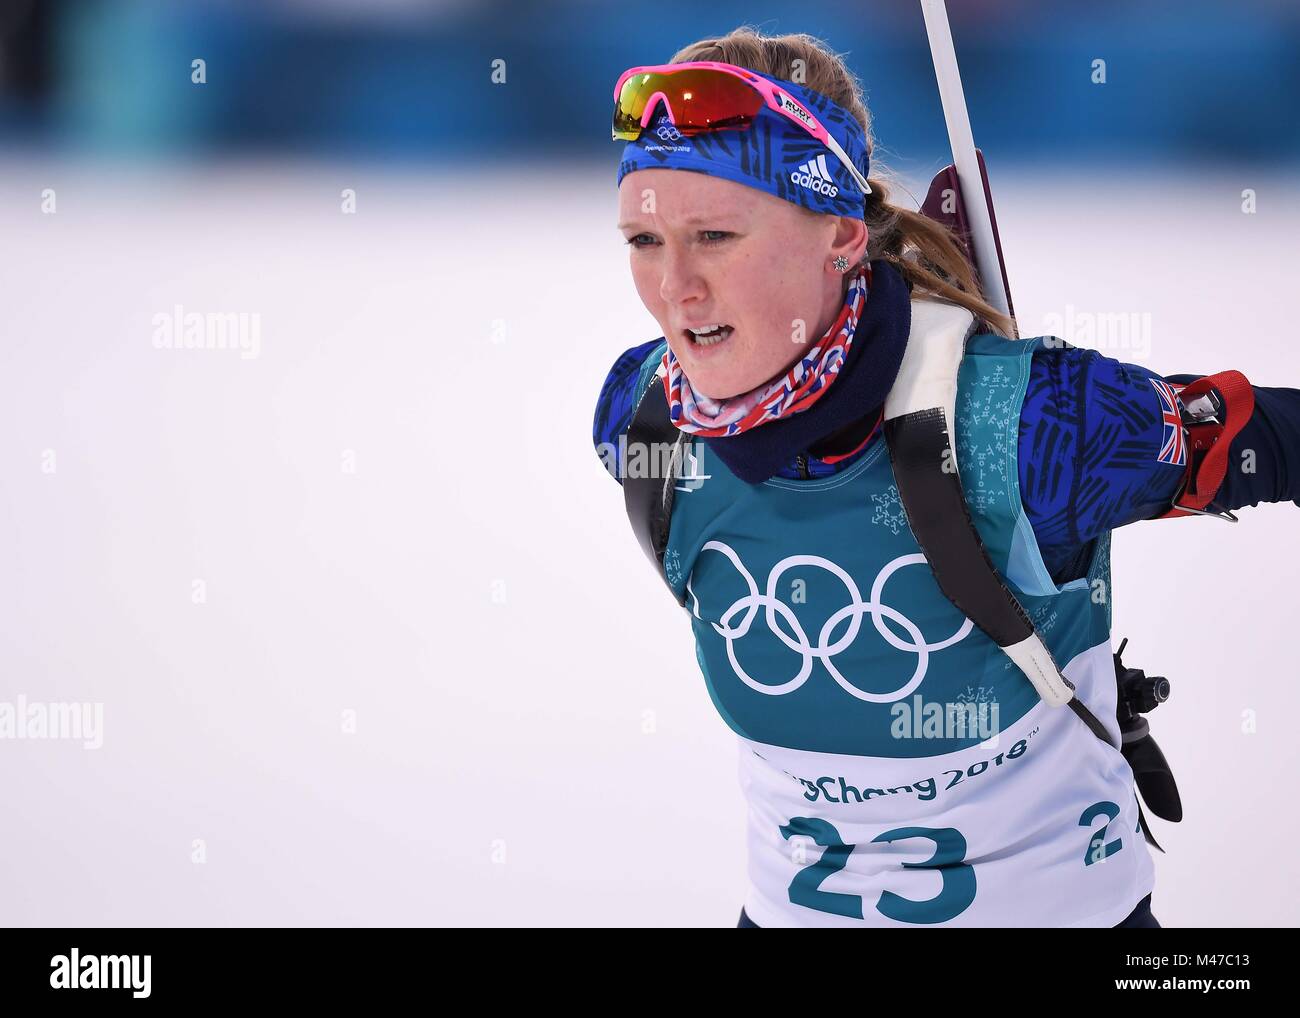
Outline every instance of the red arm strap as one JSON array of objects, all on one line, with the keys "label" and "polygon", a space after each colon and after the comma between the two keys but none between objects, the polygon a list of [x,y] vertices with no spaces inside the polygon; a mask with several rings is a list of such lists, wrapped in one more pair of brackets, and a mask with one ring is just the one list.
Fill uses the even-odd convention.
[{"label": "red arm strap", "polygon": [[1250,383],[1240,372],[1233,370],[1206,376],[1184,386],[1173,385],[1184,406],[1213,389],[1217,390],[1223,405],[1222,422],[1190,420],[1186,425],[1188,441],[1188,471],[1170,509],[1156,519],[1171,518],[1196,514],[1197,510],[1205,510],[1217,493],[1226,475],[1231,442],[1250,419],[1254,409],[1254,394]]}]

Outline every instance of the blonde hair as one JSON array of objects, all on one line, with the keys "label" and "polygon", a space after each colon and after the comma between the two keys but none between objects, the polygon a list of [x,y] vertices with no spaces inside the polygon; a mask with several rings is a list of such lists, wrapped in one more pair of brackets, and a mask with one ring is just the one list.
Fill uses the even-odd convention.
[{"label": "blonde hair", "polygon": [[[863,261],[883,260],[894,266],[917,292],[943,298],[970,310],[987,328],[1006,336],[1016,336],[1014,320],[997,310],[985,298],[959,242],[947,227],[915,211],[891,204],[889,179],[875,159],[869,179],[872,192],[867,198],[863,217],[870,233]],[[829,98],[853,115],[864,128],[869,155],[874,147],[870,115],[863,100],[861,85],[843,60],[822,41],[805,33],[765,36],[748,26],[740,26],[723,37],[702,39],[683,47],[671,59],[671,63],[706,60],[723,62],[798,83]]]}]

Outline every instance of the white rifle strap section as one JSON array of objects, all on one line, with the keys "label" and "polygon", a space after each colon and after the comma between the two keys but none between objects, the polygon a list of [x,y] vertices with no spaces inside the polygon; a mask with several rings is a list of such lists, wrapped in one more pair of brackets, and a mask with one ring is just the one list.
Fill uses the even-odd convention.
[{"label": "white rifle strap section", "polygon": [[[911,304],[911,330],[897,378],[885,401],[884,418],[890,420],[915,412],[942,408],[950,448],[953,452],[952,465],[956,468],[954,420],[958,373],[967,338],[974,330],[976,324],[971,311],[947,301],[917,298]],[[1029,679],[1043,700],[1051,706],[1061,706],[1073,699],[1074,691],[1059,670],[1037,631],[1025,639],[1002,649]]]},{"label": "white rifle strap section", "polygon": [[1074,690],[1064,678],[1036,631],[1024,640],[1012,645],[1001,648],[1029,679],[1045,703],[1056,708],[1066,704],[1074,697]]},{"label": "white rifle strap section", "polygon": [[914,299],[911,303],[911,325],[909,338],[897,377],[885,400],[884,417],[890,419],[935,407],[942,408],[949,428],[950,448],[953,444],[951,427],[954,420],[958,371],[966,339],[974,329],[974,316],[970,311],[950,302],[930,299]]}]

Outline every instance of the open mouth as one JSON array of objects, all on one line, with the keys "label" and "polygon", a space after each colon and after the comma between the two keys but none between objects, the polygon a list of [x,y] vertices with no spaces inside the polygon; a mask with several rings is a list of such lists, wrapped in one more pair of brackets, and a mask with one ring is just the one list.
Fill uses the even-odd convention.
[{"label": "open mouth", "polygon": [[724,324],[716,324],[699,329],[683,329],[683,335],[695,346],[701,348],[708,348],[716,346],[726,341],[734,331],[734,327]]}]

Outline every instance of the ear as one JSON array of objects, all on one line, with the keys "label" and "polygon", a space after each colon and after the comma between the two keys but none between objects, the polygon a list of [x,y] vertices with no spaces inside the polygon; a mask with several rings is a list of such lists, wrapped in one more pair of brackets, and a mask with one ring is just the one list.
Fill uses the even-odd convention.
[{"label": "ear", "polygon": [[858,264],[866,254],[869,235],[868,227],[863,219],[850,216],[839,216],[833,239],[833,245],[829,253],[831,258],[842,254],[849,259],[850,264]]}]

